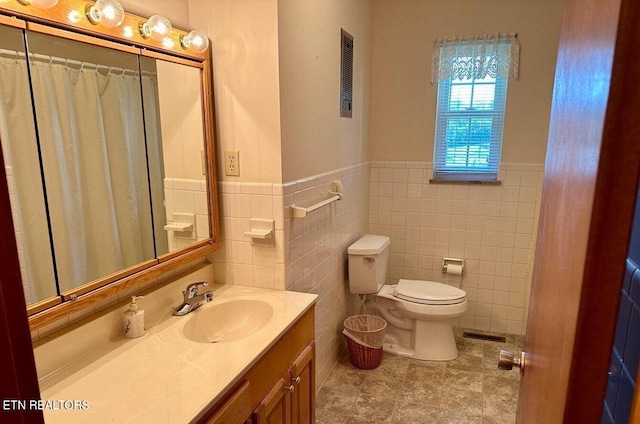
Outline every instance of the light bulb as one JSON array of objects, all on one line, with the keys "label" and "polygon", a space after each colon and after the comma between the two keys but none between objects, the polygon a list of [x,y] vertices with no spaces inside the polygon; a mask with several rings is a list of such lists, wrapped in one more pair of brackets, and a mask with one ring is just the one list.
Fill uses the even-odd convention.
[{"label": "light bulb", "polygon": [[130,38],[132,37],[134,33],[132,27],[127,25],[123,29],[123,33],[125,37]]},{"label": "light bulb", "polygon": [[125,13],[123,8],[121,4],[116,0],[96,0],[95,7],[101,12],[102,16],[101,24],[107,27],[113,28],[117,27],[123,23],[125,17]]},{"label": "light bulb", "polygon": [[209,41],[206,35],[201,31],[197,30],[193,30],[187,35],[181,37],[181,45],[185,50],[188,49],[198,53],[204,52],[208,47]]},{"label": "light bulb", "polygon": [[78,23],[80,20],[82,16],[77,10],[71,10],[68,14],[67,16],[69,20],[70,21],[74,23]]},{"label": "light bulb", "polygon": [[22,4],[27,5],[31,5],[38,8],[43,9],[49,9],[57,5],[58,1],[59,0],[17,0]]},{"label": "light bulb", "polygon": [[158,41],[162,41],[166,38],[171,36],[172,27],[170,21],[166,18],[162,16],[158,15],[153,15],[145,22],[141,22],[139,29],[141,34],[143,38],[152,38]]},{"label": "light bulb", "polygon": [[174,43],[172,39],[168,37],[167,37],[162,40],[162,45],[167,49],[173,49],[174,45]]},{"label": "light bulb", "polygon": [[89,21],[94,25],[101,24],[107,27],[112,28],[118,27],[124,21],[125,15],[124,9],[117,0],[97,0],[94,5],[87,4],[86,9],[86,15]]}]

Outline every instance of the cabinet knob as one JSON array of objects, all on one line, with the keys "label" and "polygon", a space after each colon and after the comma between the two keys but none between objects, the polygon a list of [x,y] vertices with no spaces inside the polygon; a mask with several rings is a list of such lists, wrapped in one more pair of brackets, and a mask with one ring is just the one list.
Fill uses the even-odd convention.
[{"label": "cabinet knob", "polygon": [[301,380],[300,376],[298,376],[294,379],[291,379],[296,383],[294,384],[299,385],[301,381]]},{"label": "cabinet knob", "polygon": [[293,393],[295,389],[295,386],[293,385],[291,385],[285,388],[290,392]]}]

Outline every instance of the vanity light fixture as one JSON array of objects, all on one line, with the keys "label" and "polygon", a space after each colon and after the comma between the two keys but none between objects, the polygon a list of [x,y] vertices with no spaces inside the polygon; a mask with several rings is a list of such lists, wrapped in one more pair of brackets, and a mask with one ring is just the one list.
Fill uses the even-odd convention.
[{"label": "vanity light fixture", "polygon": [[18,2],[24,5],[31,5],[38,8],[43,9],[49,9],[57,5],[58,1],[59,0],[18,0]]},{"label": "vanity light fixture", "polygon": [[86,7],[86,15],[89,21],[94,25],[101,24],[110,28],[115,28],[122,24],[125,17],[125,13],[121,4],[116,0],[97,0],[94,5],[88,4]]},{"label": "vanity light fixture", "polygon": [[139,26],[139,30],[142,37],[146,39],[148,38],[152,38],[158,41],[162,41],[166,38],[170,37],[172,29],[172,25],[168,19],[160,15],[153,15],[145,22],[140,22]]},{"label": "vanity light fixture", "polygon": [[80,21],[82,17],[81,13],[76,10],[72,10],[68,13],[67,17],[72,23],[76,24]]},{"label": "vanity light fixture", "polygon": [[123,29],[123,33],[125,37],[129,38],[133,37],[134,33],[133,29],[128,25],[126,25]]},{"label": "vanity light fixture", "polygon": [[174,45],[174,44],[173,40],[169,37],[167,37],[162,40],[162,45],[167,49],[173,49]]},{"label": "vanity light fixture", "polygon": [[202,31],[196,30],[192,30],[189,34],[183,35],[180,39],[180,44],[184,50],[190,49],[195,52],[199,53],[203,52],[208,48],[209,42],[208,38]]}]

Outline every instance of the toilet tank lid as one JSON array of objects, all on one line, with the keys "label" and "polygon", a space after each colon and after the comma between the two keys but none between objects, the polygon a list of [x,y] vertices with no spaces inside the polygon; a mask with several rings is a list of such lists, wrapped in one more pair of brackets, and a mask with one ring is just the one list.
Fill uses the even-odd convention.
[{"label": "toilet tank lid", "polygon": [[390,243],[389,237],[380,235],[373,235],[369,234],[362,237],[350,246],[347,250],[348,254],[359,255],[369,255],[380,254]]}]

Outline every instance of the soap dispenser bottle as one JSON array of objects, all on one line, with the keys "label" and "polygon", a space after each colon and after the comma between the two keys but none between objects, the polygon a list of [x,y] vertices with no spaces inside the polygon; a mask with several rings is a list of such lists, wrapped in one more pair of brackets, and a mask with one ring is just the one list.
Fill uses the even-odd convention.
[{"label": "soap dispenser bottle", "polygon": [[142,336],[145,334],[144,321],[144,310],[138,308],[137,300],[142,299],[144,296],[132,296],[132,300],[124,314],[124,333],[127,338],[137,338]]}]

